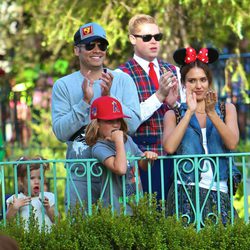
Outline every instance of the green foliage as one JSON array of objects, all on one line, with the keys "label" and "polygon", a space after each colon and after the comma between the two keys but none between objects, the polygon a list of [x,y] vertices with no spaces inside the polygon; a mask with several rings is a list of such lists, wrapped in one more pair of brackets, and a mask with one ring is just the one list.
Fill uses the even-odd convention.
[{"label": "green foliage", "polygon": [[226,46],[237,47],[240,41],[249,35],[250,18],[249,13],[250,9],[248,0],[232,0],[227,2],[220,0],[176,0],[172,1],[166,0],[151,1],[147,0],[133,0],[111,1],[105,0],[87,1],[67,0],[63,2],[56,0],[16,0],[14,1],[4,1],[0,6],[0,20],[1,34],[5,50],[5,60],[9,62],[11,69],[11,73],[16,79],[26,82],[23,70],[38,69],[54,77],[58,77],[66,73],[65,70],[58,71],[54,66],[59,57],[68,62],[69,67],[62,66],[68,73],[76,67],[72,51],[73,43],[73,36],[78,27],[84,23],[94,21],[103,25],[106,30],[110,45],[107,63],[110,67],[115,67],[124,61],[132,55],[132,47],[128,41],[127,28],[129,19],[135,14],[143,13],[155,16],[165,36],[163,43],[161,57],[172,61],[172,53],[178,47],[196,44],[204,45],[206,43],[222,48]]},{"label": "green foliage", "polygon": [[104,208],[99,204],[97,209],[93,206],[93,216],[85,216],[82,211],[78,208],[72,215],[60,220],[57,224],[53,226],[49,232],[39,231],[35,222],[30,223],[29,230],[23,230],[22,226],[17,224],[13,221],[9,223],[6,227],[0,226],[0,230],[14,238],[19,242],[21,249],[63,249],[119,249],[123,250],[128,249],[164,249],[179,250],[222,249],[238,249],[247,250],[250,246],[250,240],[249,236],[250,230],[250,225],[239,220],[233,225],[228,225],[224,226],[220,223],[216,225],[211,224],[202,229],[197,233],[194,226],[184,227],[173,217],[164,217],[163,212],[158,211],[155,199],[150,201],[145,197],[133,208],[134,212],[133,216],[112,215],[110,208]]}]

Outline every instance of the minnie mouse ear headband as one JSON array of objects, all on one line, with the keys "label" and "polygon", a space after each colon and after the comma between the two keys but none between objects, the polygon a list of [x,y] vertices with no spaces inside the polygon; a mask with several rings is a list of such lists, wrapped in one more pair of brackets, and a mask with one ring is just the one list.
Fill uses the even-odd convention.
[{"label": "minnie mouse ear headband", "polygon": [[197,54],[196,50],[191,47],[187,47],[189,48],[183,48],[175,51],[173,57],[176,63],[177,63],[183,66],[187,64],[189,64],[196,61],[197,60],[201,61],[202,63],[206,63],[206,64],[215,62],[218,59],[219,55],[218,51],[216,49],[212,48],[201,48],[199,52]]}]

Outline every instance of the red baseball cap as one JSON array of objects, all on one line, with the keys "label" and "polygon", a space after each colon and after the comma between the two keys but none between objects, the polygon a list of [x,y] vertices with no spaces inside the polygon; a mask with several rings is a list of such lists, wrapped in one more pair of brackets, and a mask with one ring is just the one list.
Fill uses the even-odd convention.
[{"label": "red baseball cap", "polygon": [[123,118],[132,118],[123,114],[122,107],[119,101],[116,99],[109,96],[103,96],[94,100],[94,101],[91,106],[90,116],[91,120],[96,119],[109,120],[113,120]]}]

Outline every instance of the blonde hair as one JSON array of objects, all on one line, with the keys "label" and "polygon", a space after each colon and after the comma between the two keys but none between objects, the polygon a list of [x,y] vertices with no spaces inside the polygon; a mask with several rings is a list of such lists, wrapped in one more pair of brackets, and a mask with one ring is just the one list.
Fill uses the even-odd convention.
[{"label": "blonde hair", "polygon": [[97,119],[95,119],[91,121],[87,126],[85,132],[85,140],[87,145],[92,146],[95,144],[96,144],[97,140],[99,136],[98,129],[99,131],[99,127]]},{"label": "blonde hair", "polygon": [[139,32],[139,26],[143,24],[149,24],[147,23],[154,24],[158,25],[157,24],[155,20],[152,16],[143,14],[138,14],[134,16],[129,20],[128,30],[130,35],[137,34],[135,33]]},{"label": "blonde hair", "polygon": [[[100,136],[99,133],[99,128],[98,119],[93,119],[87,126],[85,132],[85,140],[87,145],[90,146],[91,146],[95,145]],[[123,118],[120,119],[121,123],[121,129],[124,133],[125,138],[125,142],[127,140],[127,136],[128,128],[127,124]]]}]

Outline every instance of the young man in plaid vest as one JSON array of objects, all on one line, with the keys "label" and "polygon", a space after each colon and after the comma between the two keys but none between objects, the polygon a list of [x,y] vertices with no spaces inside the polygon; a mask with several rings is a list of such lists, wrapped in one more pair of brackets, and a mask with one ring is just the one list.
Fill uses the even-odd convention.
[{"label": "young man in plaid vest", "polygon": [[[153,17],[146,15],[136,15],[129,20],[129,39],[134,48],[134,57],[119,67],[119,69],[130,75],[133,79],[136,85],[140,101],[141,115],[141,124],[133,138],[140,148],[142,150],[150,150],[158,153],[158,155],[165,155],[162,145],[163,119],[165,112],[169,109],[168,105],[173,106],[176,102],[178,95],[178,86],[177,71],[175,66],[157,59],[160,49],[160,41],[162,38],[159,28]],[[168,190],[171,183],[172,164],[168,161],[164,162],[164,186],[165,198],[162,194],[161,185],[160,164],[160,160],[156,160],[151,171],[152,183],[152,192],[157,192],[157,199],[165,199]],[[141,177],[144,191],[148,192],[148,172],[141,172]],[[154,72],[152,75],[152,67]]]}]

